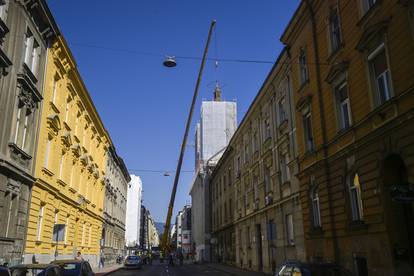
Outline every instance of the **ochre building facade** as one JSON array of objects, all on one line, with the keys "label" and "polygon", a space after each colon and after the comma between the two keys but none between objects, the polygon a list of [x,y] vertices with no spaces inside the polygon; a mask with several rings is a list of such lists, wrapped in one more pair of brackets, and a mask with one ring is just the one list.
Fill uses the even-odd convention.
[{"label": "ochre building facade", "polygon": [[40,127],[39,143],[36,160],[35,173],[36,181],[33,188],[25,254],[25,262],[31,262],[35,260],[41,263],[47,263],[54,259],[73,258],[77,252],[81,252],[84,258],[90,261],[92,266],[97,266],[100,253],[100,245],[102,234],[104,195],[105,191],[105,183],[104,179],[107,161],[107,152],[111,142],[107,133],[77,70],[74,59],[63,37],[59,37],[53,44],[47,58],[44,98]]}]

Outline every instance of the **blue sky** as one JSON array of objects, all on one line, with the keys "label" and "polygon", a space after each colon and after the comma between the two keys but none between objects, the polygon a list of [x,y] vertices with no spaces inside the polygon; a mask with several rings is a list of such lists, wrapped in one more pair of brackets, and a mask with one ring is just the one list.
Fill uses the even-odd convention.
[{"label": "blue sky", "polygon": [[[160,171],[171,171],[175,169],[189,107],[197,76],[200,60],[177,58],[177,67],[170,69],[162,66],[163,56],[168,55],[191,57],[201,57],[211,19],[217,20],[209,51],[209,58],[257,60],[274,61],[282,48],[279,38],[300,0],[203,0],[120,0],[116,1],[102,0],[48,0],[49,5],[76,59],[78,67],[104,123],[112,138],[119,154],[123,157],[130,172],[140,176],[143,182],[143,199],[156,221],[164,222],[174,176],[167,177]],[[194,126],[199,117],[201,99],[211,99],[215,81],[222,83],[223,98],[238,102],[238,121],[240,122],[271,68],[272,64],[223,62],[215,70],[214,61],[209,61],[205,67],[182,170],[191,171],[194,167]],[[181,174],[174,210],[174,214],[191,200],[188,194],[192,173],[186,172]],[[152,170],[161,172],[145,172],[141,170]]]}]

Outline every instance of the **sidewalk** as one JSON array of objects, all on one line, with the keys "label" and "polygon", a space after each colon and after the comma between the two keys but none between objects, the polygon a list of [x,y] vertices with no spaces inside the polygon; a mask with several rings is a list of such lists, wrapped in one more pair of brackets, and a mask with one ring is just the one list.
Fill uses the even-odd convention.
[{"label": "sidewalk", "polygon": [[272,274],[267,274],[262,272],[258,272],[246,270],[232,266],[223,264],[215,263],[208,263],[204,264],[201,264],[201,265],[227,273],[230,275],[250,276],[268,276]]},{"label": "sidewalk", "polygon": [[100,276],[111,273],[118,270],[122,268],[124,266],[121,264],[111,264],[113,265],[109,265],[102,268],[93,268],[93,270],[96,275],[96,276]]}]

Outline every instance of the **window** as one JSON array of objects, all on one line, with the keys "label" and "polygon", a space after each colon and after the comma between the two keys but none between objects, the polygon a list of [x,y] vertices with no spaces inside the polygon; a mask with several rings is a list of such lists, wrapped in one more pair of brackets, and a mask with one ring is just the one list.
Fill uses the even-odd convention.
[{"label": "window", "polygon": [[250,228],[251,227],[247,226],[246,231],[246,243],[249,248],[251,243],[250,238]]},{"label": "window", "polygon": [[259,150],[258,135],[256,128],[253,133],[253,153],[254,153]]},{"label": "window", "polygon": [[332,13],[329,19],[330,40],[331,44],[331,52],[336,52],[334,51],[338,50],[341,45],[341,37],[340,24],[339,17],[337,9],[333,10],[332,9]]},{"label": "window", "polygon": [[52,94],[52,103],[56,104],[54,103],[56,103],[57,87],[57,83],[58,79],[56,75],[53,79]]},{"label": "window", "polygon": [[350,199],[351,209],[352,220],[354,221],[358,221],[362,220],[363,216],[362,200],[361,195],[361,188],[358,174],[356,173],[352,177],[348,178],[349,186]]},{"label": "window", "polygon": [[314,147],[314,143],[313,139],[312,128],[311,115],[310,110],[303,115],[303,122],[305,143],[305,147],[306,151],[312,151]]},{"label": "window", "polygon": [[247,139],[244,145],[244,162],[246,163],[249,159],[249,149],[248,142]]},{"label": "window", "polygon": [[82,236],[81,245],[84,245],[85,243],[85,235],[86,227],[86,223],[84,223],[82,227]]},{"label": "window", "polygon": [[59,179],[62,179],[63,167],[63,166],[65,159],[65,154],[62,154],[59,162]]},{"label": "window", "polygon": [[293,245],[295,244],[294,237],[294,230],[293,219],[293,215],[291,214],[287,214],[286,217],[286,225],[287,241],[289,245]]},{"label": "window", "polygon": [[269,138],[271,137],[271,133],[270,120],[269,116],[266,116],[265,120],[264,121],[264,135],[265,141]]},{"label": "window", "polygon": [[41,240],[41,234],[43,219],[44,206],[40,206],[38,218],[37,227],[36,236],[36,240],[39,241]]},{"label": "window", "polygon": [[9,4],[9,0],[2,0],[4,1],[0,1],[0,17],[4,23],[5,21],[6,23],[7,17]]},{"label": "window", "polygon": [[65,121],[68,125],[68,121],[69,109],[69,104],[70,103],[66,102],[65,113]]},{"label": "window", "polygon": [[29,151],[30,142],[28,138],[30,135],[30,127],[32,124],[33,117],[31,109],[30,109],[25,105],[23,101],[19,99],[18,105],[17,116],[16,121],[14,143],[21,149],[27,151]]},{"label": "window", "polygon": [[278,119],[279,125],[283,123],[287,118],[285,108],[285,98],[282,98],[278,103],[278,113],[279,121]]},{"label": "window", "polygon": [[66,229],[64,237],[64,243],[67,244],[68,242],[69,227],[69,223],[70,219],[69,216],[67,216],[65,224],[65,229]]},{"label": "window", "polygon": [[377,0],[362,0],[362,4],[363,12],[365,13],[369,10],[375,5],[376,1]]},{"label": "window", "polygon": [[24,62],[35,76],[37,76],[37,72],[39,64],[40,54],[40,47],[38,43],[34,38],[32,32],[28,29],[26,33],[25,40],[25,45]]},{"label": "window", "polygon": [[300,79],[302,84],[306,82],[308,79],[308,74],[307,59],[306,54],[303,48],[300,50],[299,59],[300,75]]},{"label": "window", "polygon": [[339,129],[345,129],[351,126],[351,120],[350,103],[348,95],[347,82],[345,81],[338,85],[334,88],[335,92],[335,97],[337,109],[339,125]]},{"label": "window", "polygon": [[255,200],[258,199],[259,195],[258,194],[258,177],[259,179],[258,175],[254,174],[252,180],[253,183],[252,183],[254,194],[254,198]]},{"label": "window", "polygon": [[290,170],[288,166],[289,161],[286,154],[282,155],[280,155],[280,164],[281,180],[282,184],[290,180]]},{"label": "window", "polygon": [[373,78],[374,86],[374,91],[375,95],[374,99],[377,106],[381,105],[387,101],[391,98],[391,91],[390,74],[389,67],[387,61],[384,44],[382,44],[368,56],[369,63],[371,72]]},{"label": "window", "polygon": [[312,186],[311,193],[312,215],[313,219],[313,225],[315,228],[320,227],[321,227],[321,217],[320,212],[319,193],[318,188],[319,187],[315,186],[315,179],[312,175],[311,180],[311,188]]},{"label": "window", "polygon": [[5,194],[4,202],[5,204],[4,208],[5,207],[8,209],[5,213],[7,214],[7,219],[6,226],[5,237],[11,237],[14,233],[14,229],[13,225],[14,219],[17,215],[17,195],[14,194],[8,191]]},{"label": "window", "polygon": [[271,181],[270,172],[269,168],[265,166],[264,170],[264,174],[265,190],[265,195],[267,195],[267,193],[271,191]]},{"label": "window", "polygon": [[90,225],[89,228],[89,232],[88,245],[91,246],[92,238],[92,225]]},{"label": "window", "polygon": [[267,234],[268,234],[267,236],[269,241],[272,241],[276,240],[276,224],[275,224],[273,219],[271,220],[269,220],[267,226],[268,227],[267,230]]}]

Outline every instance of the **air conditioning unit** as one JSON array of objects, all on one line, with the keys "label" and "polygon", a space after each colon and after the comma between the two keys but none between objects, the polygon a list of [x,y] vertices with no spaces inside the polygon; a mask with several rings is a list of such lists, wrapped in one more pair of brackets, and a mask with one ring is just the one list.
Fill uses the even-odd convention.
[{"label": "air conditioning unit", "polygon": [[267,195],[265,198],[265,205],[269,205],[273,203],[273,196],[271,195]]}]

